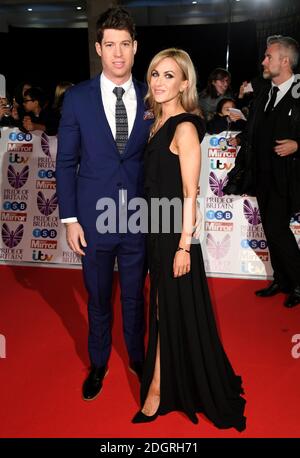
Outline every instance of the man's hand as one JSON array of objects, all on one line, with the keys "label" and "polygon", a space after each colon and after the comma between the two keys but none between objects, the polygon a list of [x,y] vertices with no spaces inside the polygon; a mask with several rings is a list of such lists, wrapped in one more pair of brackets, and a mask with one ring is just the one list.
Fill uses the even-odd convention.
[{"label": "man's hand", "polygon": [[283,140],[276,140],[277,145],[274,149],[275,153],[278,155],[282,157],[290,155],[294,153],[298,150],[298,144],[295,140],[285,139]]},{"label": "man's hand", "polygon": [[81,247],[87,247],[87,244],[85,240],[84,233],[84,232],[81,226],[78,222],[73,222],[75,223],[67,223],[65,224],[66,228],[66,236],[67,242],[72,251],[80,255],[84,256],[85,254]]}]

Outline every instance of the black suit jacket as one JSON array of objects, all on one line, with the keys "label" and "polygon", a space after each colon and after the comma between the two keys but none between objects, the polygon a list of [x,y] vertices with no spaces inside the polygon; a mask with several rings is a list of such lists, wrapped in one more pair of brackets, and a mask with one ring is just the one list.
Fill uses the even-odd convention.
[{"label": "black suit jacket", "polygon": [[[274,153],[271,157],[271,166],[275,180],[278,180],[277,186],[280,186],[280,178],[284,169],[287,175],[286,178],[289,184],[289,196],[293,212],[300,212],[300,97],[294,97],[294,94],[300,91],[297,91],[299,83],[295,82],[287,93],[276,107],[277,113],[272,131],[272,144],[270,148],[275,144],[275,140],[284,139],[291,139],[297,141],[298,145],[298,149],[294,154],[284,157],[279,157]],[[269,81],[268,84],[262,84],[257,94],[252,103],[246,128],[243,133],[241,147],[236,159],[235,166],[228,175],[229,179],[228,183],[224,190],[225,194],[246,194],[255,196],[256,162],[255,146],[257,140],[255,137],[257,124],[260,120],[264,110],[271,84]]]}]

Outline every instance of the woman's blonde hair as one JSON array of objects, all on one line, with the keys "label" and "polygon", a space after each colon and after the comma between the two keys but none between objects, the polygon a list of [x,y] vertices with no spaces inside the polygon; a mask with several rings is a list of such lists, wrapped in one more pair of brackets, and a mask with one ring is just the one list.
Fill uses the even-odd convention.
[{"label": "woman's blonde hair", "polygon": [[56,110],[61,110],[63,102],[64,95],[67,89],[68,89],[74,85],[72,82],[66,81],[62,81],[58,83],[55,89],[54,100],[53,104],[53,108],[58,109]]},{"label": "woman's blonde hair", "polygon": [[162,113],[161,104],[156,102],[151,92],[150,85],[151,76],[152,72],[156,67],[160,61],[166,58],[173,58],[181,70],[183,75],[183,80],[188,80],[188,86],[181,94],[181,102],[183,109],[187,112],[202,115],[199,106],[198,95],[196,85],[197,80],[195,68],[188,53],[181,49],[173,48],[169,48],[159,52],[159,53],[155,55],[150,63],[147,73],[148,92],[145,97],[145,101],[154,114],[155,120],[152,130],[154,133],[160,121]]}]

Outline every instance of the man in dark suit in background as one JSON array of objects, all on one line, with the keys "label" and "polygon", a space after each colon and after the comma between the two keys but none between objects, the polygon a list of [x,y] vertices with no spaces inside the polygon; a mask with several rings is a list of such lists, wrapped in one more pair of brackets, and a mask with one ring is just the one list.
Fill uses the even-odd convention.
[{"label": "man in dark suit in background", "polygon": [[[107,368],[111,347],[111,332],[112,312],[111,299],[114,264],[117,257],[120,280],[124,335],[129,357],[129,368],[141,378],[144,355],[144,314],[143,291],[145,275],[145,235],[140,233],[132,234],[119,227],[119,215],[126,214],[127,199],[143,196],[143,151],[148,138],[151,121],[145,114],[144,98],[147,88],[132,78],[131,72],[137,47],[134,23],[128,12],[121,8],[111,8],[101,15],[97,22],[97,34],[96,51],[101,58],[103,71],[95,78],[70,88],[64,100],[58,138],[58,149],[56,174],[60,216],[65,224],[67,241],[72,250],[82,256],[83,272],[88,295],[89,336],[88,345],[91,364],[91,370],[83,385],[83,399],[92,400],[99,394]],[[99,233],[96,223],[100,213],[95,207],[100,198],[109,198],[114,202],[116,210],[114,217],[116,232]]]},{"label": "man in dark suit in background", "polygon": [[248,194],[256,195],[262,220],[262,224],[269,247],[271,262],[274,273],[274,281],[267,287],[256,291],[256,295],[262,297],[269,297],[281,292],[289,293],[284,305],[289,308],[295,306],[300,303],[300,251],[295,238],[290,228],[290,221],[293,214],[300,211],[300,97],[299,85],[293,71],[299,60],[299,45],[293,38],[278,36],[269,37],[267,41],[267,47],[262,65],[264,79],[269,81],[268,85],[261,85],[252,106],[246,130],[243,134],[241,149],[238,154],[235,167],[229,174],[229,180],[225,193]]}]

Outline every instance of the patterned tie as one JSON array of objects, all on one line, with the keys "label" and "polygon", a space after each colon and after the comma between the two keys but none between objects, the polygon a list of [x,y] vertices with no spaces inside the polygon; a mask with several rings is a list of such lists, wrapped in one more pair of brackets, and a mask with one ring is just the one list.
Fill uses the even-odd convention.
[{"label": "patterned tie", "polygon": [[269,102],[265,110],[265,114],[268,114],[273,110],[277,95],[277,93],[279,90],[280,89],[276,86],[273,86],[271,90],[271,97]]},{"label": "patterned tie", "polygon": [[121,155],[123,153],[128,139],[128,122],[126,108],[122,99],[122,97],[125,91],[122,87],[114,87],[113,91],[117,98],[116,101],[115,111],[116,125],[116,136],[115,140],[117,145],[117,147]]}]

